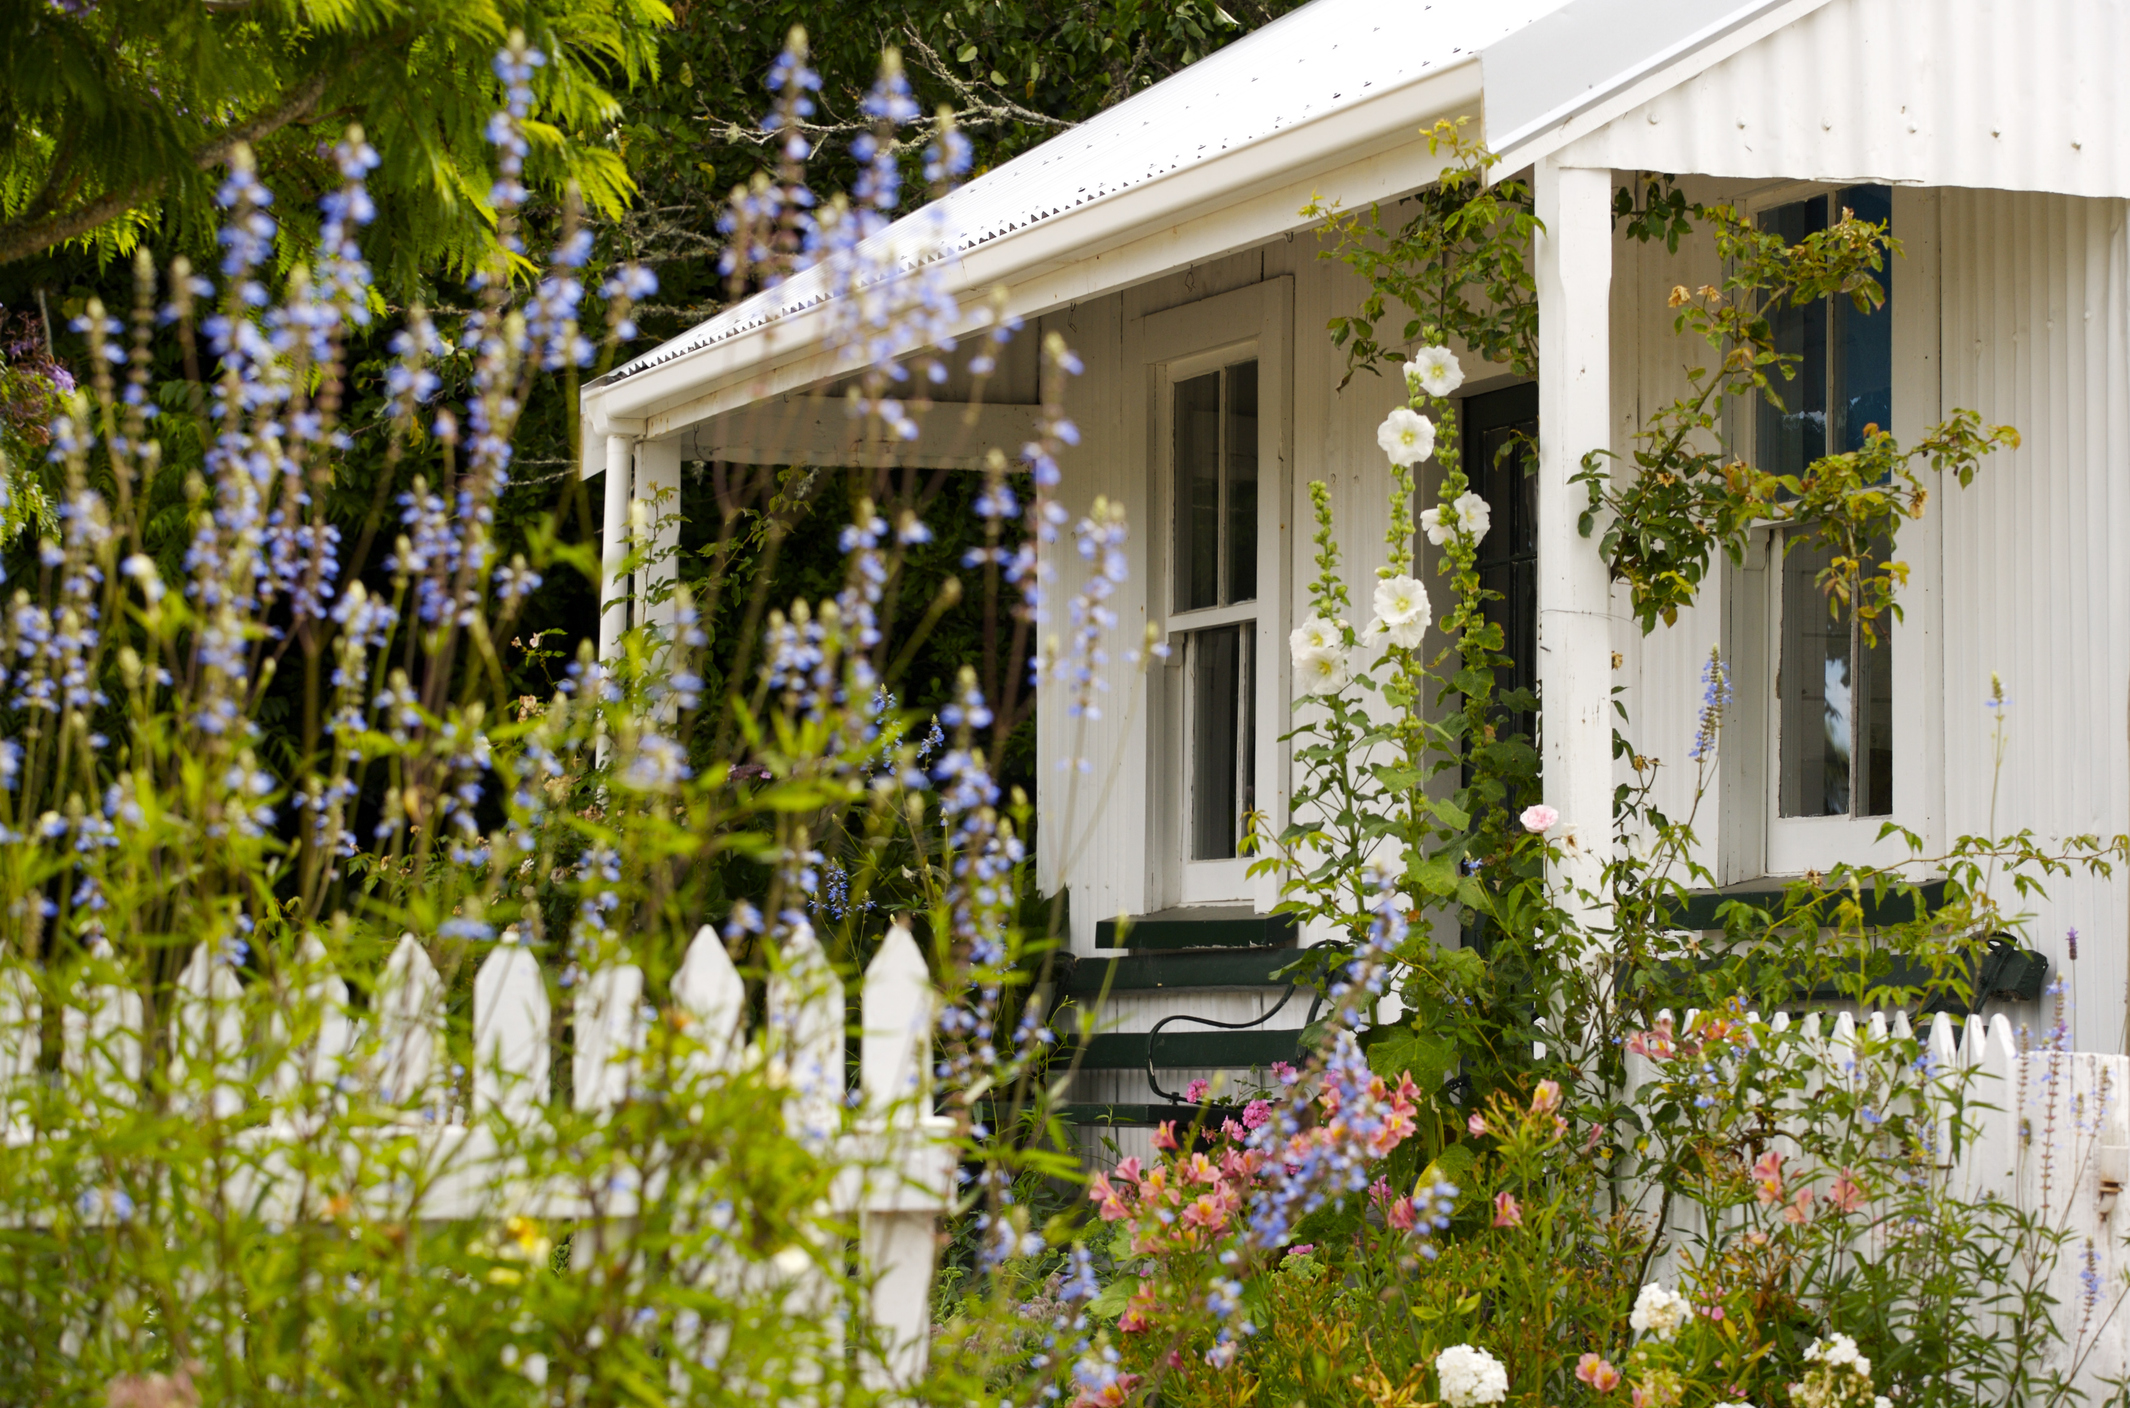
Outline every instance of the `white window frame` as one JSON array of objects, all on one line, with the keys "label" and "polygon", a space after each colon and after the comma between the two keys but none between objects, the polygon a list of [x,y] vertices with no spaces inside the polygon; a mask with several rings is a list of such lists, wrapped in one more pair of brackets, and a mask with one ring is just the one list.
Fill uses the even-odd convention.
[{"label": "white window frame", "polygon": [[[1182,636],[1193,631],[1250,620],[1255,666],[1254,714],[1257,805],[1274,834],[1287,823],[1289,791],[1288,748],[1278,740],[1288,729],[1290,695],[1284,645],[1291,613],[1289,525],[1292,519],[1291,360],[1292,277],[1280,277],[1130,320],[1125,327],[1128,423],[1144,427],[1140,461],[1149,490],[1149,615],[1169,653],[1164,666],[1153,670],[1146,761],[1149,909],[1247,903],[1262,913],[1278,901],[1276,881],[1247,876],[1253,858],[1201,861],[1188,858],[1190,711]],[[1184,611],[1175,611],[1174,546],[1176,540],[1173,411],[1176,384],[1253,358],[1258,364],[1258,471],[1257,594],[1255,601]]]},{"label": "white window frame", "polygon": [[[1892,731],[1895,748],[1892,811],[1887,816],[1781,817],[1782,717],[1779,695],[1783,612],[1780,527],[1755,529],[1744,570],[1729,574],[1737,589],[1731,658],[1754,673],[1734,681],[1743,706],[1732,720],[1749,745],[1740,762],[1742,850],[1759,861],[1731,867],[1731,878],[1794,876],[1839,865],[1899,866],[1913,855],[1900,837],[1878,837],[1890,821],[1922,836],[1927,849],[1942,845],[1943,788],[1941,514],[1934,512],[1900,527],[1897,550],[1912,572],[1900,598],[1905,617],[1886,623],[1892,647]],[[1941,420],[1936,194],[1895,186],[1893,223],[1908,255],[1894,267],[1892,432],[1903,445],[1914,445],[1926,427]],[[1757,192],[1745,205],[1754,220],[1771,209],[1819,195],[1837,197],[1842,185],[1795,182]],[[1757,444],[1757,417],[1768,408],[1758,398],[1729,426],[1731,443],[1749,455]]]}]

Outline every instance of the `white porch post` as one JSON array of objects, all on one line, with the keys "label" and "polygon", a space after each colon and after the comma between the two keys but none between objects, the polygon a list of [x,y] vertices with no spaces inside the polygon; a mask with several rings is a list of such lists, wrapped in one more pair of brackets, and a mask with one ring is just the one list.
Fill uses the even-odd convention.
[{"label": "white porch post", "polygon": [[[676,579],[681,480],[681,451],[677,441],[644,441],[637,446],[634,500],[630,512],[645,514],[643,547],[652,560],[636,580],[636,595],[640,602]],[[659,605],[638,605],[638,621],[667,630],[668,635],[677,615],[670,599]]]},{"label": "white porch post", "polygon": [[601,610],[599,636],[599,658],[604,661],[614,657],[627,624],[629,584],[620,569],[627,552],[633,484],[633,441],[625,435],[606,436],[606,467],[603,504]]},{"label": "white porch post", "polygon": [[[1593,539],[1581,537],[1576,521],[1587,503],[1587,490],[1570,482],[1587,451],[1610,447],[1609,290],[1612,269],[1611,174],[1608,170],[1557,167],[1541,160],[1534,174],[1537,215],[1544,225],[1535,247],[1540,325],[1540,410],[1538,644],[1537,674],[1543,701],[1543,795],[1578,841],[1558,878],[1595,893],[1610,842],[1612,793],[1611,726],[1612,643],[1608,574]],[[1602,907],[1583,916],[1594,925],[1610,923]]]}]

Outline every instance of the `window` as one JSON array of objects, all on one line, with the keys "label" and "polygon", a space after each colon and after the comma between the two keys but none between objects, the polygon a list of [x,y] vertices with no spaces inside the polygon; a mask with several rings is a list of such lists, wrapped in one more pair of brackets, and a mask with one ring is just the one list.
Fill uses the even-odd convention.
[{"label": "window", "polygon": [[[1769,310],[1777,352],[1800,358],[1795,379],[1777,384],[1784,410],[1762,404],[1758,414],[1756,459],[1763,472],[1800,475],[1809,464],[1829,453],[1844,453],[1861,447],[1866,425],[1887,426],[1891,418],[1893,261],[1876,276],[1887,294],[1884,304],[1872,314],[1859,313],[1847,297]],[[1762,227],[1792,244],[1829,227],[1830,199],[1835,219],[1846,208],[1862,221],[1891,226],[1891,191],[1884,186],[1860,186],[1778,207],[1761,216]]]},{"label": "window", "polygon": [[[1871,639],[1850,613],[1833,609],[1819,582],[1829,554],[1802,541],[1795,529],[1770,535],[1767,583],[1774,705],[1769,714],[1772,800],[1766,869],[1775,874],[1863,859],[1881,819],[1893,816],[1896,751],[1893,622],[1881,621]],[[1861,448],[1868,426],[1888,427],[1892,417],[1894,292],[1890,267],[1878,275],[1888,297],[1877,311],[1861,314],[1846,297],[1769,310],[1777,351],[1799,358],[1797,377],[1776,387],[1783,407],[1761,403],[1755,408],[1754,454],[1762,470],[1801,475],[1816,459]],[[1884,186],[1858,186],[1777,207],[1761,215],[1762,226],[1793,242],[1826,228],[1845,208],[1861,219],[1891,225],[1891,192]]]},{"label": "window", "polygon": [[1186,697],[1183,794],[1187,861],[1233,860],[1239,855],[1245,815],[1256,807],[1256,602],[1258,594],[1258,363],[1251,358],[1172,384],[1173,549],[1172,648],[1180,647]]},{"label": "window", "polygon": [[1143,818],[1143,891],[1118,897],[1131,913],[1150,914],[1182,906],[1242,906],[1268,911],[1277,900],[1276,881],[1247,874],[1253,860],[1241,852],[1247,816],[1260,813],[1275,835],[1288,821],[1287,724],[1291,682],[1284,662],[1291,619],[1289,398],[1293,279],[1281,275],[1125,320],[1124,362],[1139,373],[1127,382],[1122,410],[1134,431],[1148,530],[1147,618],[1168,648],[1165,664],[1149,676],[1142,767],[1119,774],[1116,787],[1142,793],[1145,807],[1115,806],[1104,816]]},{"label": "window", "polygon": [[1781,754],[1779,815],[1786,818],[1843,816],[1880,817],[1891,815],[1893,774],[1891,621],[1880,622],[1875,639],[1868,638],[1854,618],[1831,613],[1817,577],[1828,565],[1827,551],[1800,544],[1785,555],[1781,567],[1779,697]]}]

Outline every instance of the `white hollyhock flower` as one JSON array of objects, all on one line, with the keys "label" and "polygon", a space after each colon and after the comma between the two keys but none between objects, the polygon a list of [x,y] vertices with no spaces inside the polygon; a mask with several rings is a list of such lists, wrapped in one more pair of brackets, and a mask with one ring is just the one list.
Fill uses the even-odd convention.
[{"label": "white hollyhock flower", "polygon": [[1440,398],[1447,397],[1464,382],[1464,374],[1461,364],[1453,352],[1446,347],[1432,346],[1418,349],[1404,367],[1404,374],[1409,386],[1430,396]]},{"label": "white hollyhock flower", "polygon": [[1458,523],[1470,534],[1475,544],[1486,536],[1491,524],[1491,511],[1487,499],[1476,493],[1467,490],[1452,502]]},{"label": "white hollyhock flower", "polygon": [[1394,465],[1410,467],[1426,459],[1433,453],[1436,435],[1435,427],[1432,421],[1407,407],[1398,407],[1389,414],[1379,428],[1377,435],[1378,443]]},{"label": "white hollyhock flower", "polygon": [[1477,1405],[1503,1403],[1507,1397],[1508,1383],[1505,1367],[1488,1352],[1465,1344],[1445,1348],[1436,1356],[1435,1364],[1443,1403],[1450,1408],[1477,1408]]},{"label": "white hollyhock flower", "polygon": [[1306,694],[1322,697],[1336,695],[1352,680],[1352,669],[1345,650],[1334,647],[1308,649],[1295,654],[1294,663],[1298,687]]},{"label": "white hollyhock flower", "polygon": [[1305,650],[1338,649],[1344,644],[1338,623],[1324,617],[1310,617],[1289,633],[1290,655],[1298,662]]},{"label": "white hollyhock flower", "polygon": [[1378,656],[1385,647],[1393,645],[1410,649],[1417,648],[1424,640],[1427,621],[1423,619],[1401,623],[1391,623],[1377,616],[1363,629],[1361,643],[1365,655]]},{"label": "white hollyhock flower", "polygon": [[1374,589],[1373,604],[1377,616],[1388,630],[1399,637],[1395,643],[1403,645],[1416,645],[1432,619],[1431,606],[1424,586],[1416,579],[1406,574],[1380,580]]},{"label": "white hollyhock flower", "polygon": [[1630,1316],[1630,1324],[1637,1333],[1652,1336],[1660,1340],[1671,1340],[1691,1315],[1691,1304],[1682,1296],[1656,1283],[1648,1283],[1641,1289]]},{"label": "white hollyhock flower", "polygon": [[1479,495],[1468,490],[1451,503],[1449,517],[1445,519],[1443,509],[1438,506],[1423,510],[1418,517],[1420,525],[1431,544],[1440,547],[1446,544],[1457,528],[1461,527],[1468,532],[1475,544],[1484,538],[1491,526],[1491,509],[1487,501]]}]

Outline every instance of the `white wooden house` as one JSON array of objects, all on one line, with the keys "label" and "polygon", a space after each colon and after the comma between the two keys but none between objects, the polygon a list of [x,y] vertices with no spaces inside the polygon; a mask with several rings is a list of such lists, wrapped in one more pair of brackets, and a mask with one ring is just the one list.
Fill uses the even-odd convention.
[{"label": "white wooden house", "polygon": [[[1381,558],[1388,470],[1374,433],[1399,388],[1364,375],[1340,391],[1344,360],[1324,330],[1364,293],[1345,266],[1320,261],[1305,202],[1395,202],[1441,170],[1420,133],[1440,118],[1468,117],[1537,194],[1542,379],[1532,389],[1467,356],[1467,423],[1543,427],[1534,496],[1495,504],[1494,529],[1543,693],[1546,799],[1586,836],[1604,832],[1613,784],[1611,690],[1621,685],[1639,749],[1667,761],[1671,804],[1682,802],[1704,659],[1713,645],[1733,664],[1739,703],[1722,745],[1719,796],[1699,819],[1708,863],[1727,885],[1874,858],[1877,826],[1891,816],[1931,841],[2028,826],[2045,836],[2130,829],[2130,448],[2130,5],[2086,0],[1318,0],[970,184],[926,215],[951,233],[946,275],[974,324],[992,289],[1035,330],[1060,332],[1086,362],[1068,405],[1084,436],[1065,462],[1065,498],[1076,510],[1104,494],[1129,513],[1134,574],[1113,601],[1123,619],[1104,716],[1081,747],[1107,791],[1051,767],[1074,750],[1062,708],[1041,714],[1043,884],[1070,887],[1074,952],[1094,956],[1113,916],[1155,917],[1135,943],[1278,942],[1261,919],[1274,894],[1231,857],[1237,793],[1284,822],[1289,771],[1278,738],[1291,707],[1285,643],[1310,566],[1308,481],[1330,484],[1358,598]],[[1801,561],[1766,553],[1714,575],[1694,610],[1645,637],[1611,588],[1568,481],[1586,450],[1624,449],[1646,410],[1679,394],[1698,347],[1673,335],[1667,293],[1719,275],[1705,238],[1672,253],[1615,232],[1611,196],[1638,171],[1674,172],[1688,192],[1789,222],[1821,218],[1829,200],[1889,219],[1907,254],[1892,267],[1890,313],[1802,319],[1794,335],[1807,358],[1803,423],[1736,426],[1741,454],[1793,454],[1883,421],[1906,443],[1957,406],[2019,428],[2023,448],[1991,457],[1971,489],[1945,486],[1899,542],[1915,573],[1887,647],[1864,651],[1797,608]],[[639,358],[585,392],[586,475],[607,474],[608,525],[692,461],[839,463],[855,449],[841,403],[822,393],[848,370],[823,348],[820,287],[802,276]],[[2075,1046],[2125,1050],[2129,879],[2055,881],[2032,936],[2061,970],[2065,929],[2076,925]],[[1118,968],[1115,1025],[1136,1032],[1175,1012],[1245,1019],[1279,1000],[1249,948]],[[987,443],[1017,448],[1034,417],[1034,339],[1022,338],[968,431],[950,379],[909,462],[973,468]],[[1224,485],[1218,519],[1174,511],[1180,472]],[[1122,655],[1150,622],[1174,650],[1143,682]],[[1118,1072],[1089,1083],[1086,1098],[1146,1101],[1145,1076]],[[1992,749],[1991,675],[2010,697],[2002,770]],[[1209,1059],[1187,1040],[1155,1053],[1165,1068]],[[1297,999],[1272,1024],[1301,1024]]]}]

